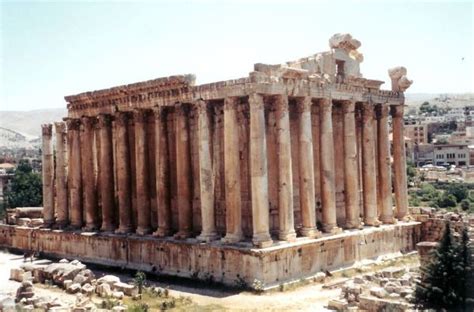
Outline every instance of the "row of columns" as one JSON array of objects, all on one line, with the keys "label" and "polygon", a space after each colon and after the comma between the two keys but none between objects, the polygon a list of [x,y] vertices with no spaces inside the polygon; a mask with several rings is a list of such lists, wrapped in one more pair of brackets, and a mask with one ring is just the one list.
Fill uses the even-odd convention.
[{"label": "row of columns", "polygon": [[[115,163],[118,200],[118,217],[114,208],[114,181],[112,115],[101,114],[96,118],[67,119],[67,135],[63,123],[56,123],[57,148],[56,183],[57,187],[56,224],[61,227],[69,223],[72,228],[94,231],[99,229],[106,232],[129,233],[133,230],[132,224],[131,175],[136,174],[137,214],[137,235],[151,234],[150,196],[148,187],[149,167],[145,110],[134,110],[135,173],[131,172],[130,162],[132,158],[127,127],[129,112],[115,112],[116,154]],[[362,152],[363,221],[366,226],[395,222],[392,207],[392,191],[388,116],[390,107],[380,104],[375,116],[373,104],[363,103]],[[256,247],[265,247],[272,244],[269,225],[268,174],[265,111],[263,94],[249,94],[250,122],[250,155],[249,159],[253,232],[252,241]],[[229,244],[243,240],[239,143],[237,109],[241,99],[230,97],[224,100],[224,150],[226,222],[226,235],[221,239]],[[295,240],[293,179],[288,96],[275,96],[278,155],[278,182],[279,240],[290,241]],[[297,98],[298,123],[299,193],[302,222],[301,236],[316,237],[320,234],[316,226],[315,185],[311,115],[312,97]],[[189,107],[179,103],[176,108],[175,133],[178,223],[176,238],[186,238],[192,235],[192,204],[190,138],[187,114]],[[214,205],[214,171],[211,141],[210,118],[206,101],[196,102],[198,121],[199,167],[202,231],[197,238],[203,241],[217,240]],[[318,99],[320,111],[320,156],[322,219],[322,231],[328,233],[340,232],[336,220],[334,136],[332,121],[332,99]],[[356,132],[355,101],[342,101],[344,129],[344,187],[346,221],[345,228],[359,228],[361,224],[359,206],[359,174]],[[158,227],[154,235],[162,238],[171,234],[171,217],[168,181],[170,177],[169,156],[165,150],[168,145],[164,109],[156,106],[153,110],[155,121],[155,159]],[[396,217],[402,220],[406,215],[407,200],[406,195],[405,150],[403,135],[403,106],[392,107],[395,181]],[[51,125],[43,127],[43,160],[44,220],[48,227],[54,222],[53,153],[51,138]],[[97,122],[98,130],[98,184],[100,193],[101,219],[98,215],[96,186],[94,182],[94,129]],[[377,211],[377,204],[381,207],[380,217]],[[66,149],[66,135],[70,149]],[[376,194],[380,187],[380,199]],[[85,225],[81,206],[84,210]],[[67,206],[71,207],[69,216]]]}]

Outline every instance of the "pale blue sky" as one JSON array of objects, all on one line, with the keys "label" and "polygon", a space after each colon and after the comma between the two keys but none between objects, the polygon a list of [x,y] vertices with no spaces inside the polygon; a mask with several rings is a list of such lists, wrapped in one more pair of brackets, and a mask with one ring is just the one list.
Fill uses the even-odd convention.
[{"label": "pale blue sky", "polygon": [[409,92],[474,92],[474,66],[473,1],[403,1],[399,2],[365,1],[211,1],[60,1],[50,2],[1,1],[0,110],[27,110],[31,109],[65,107],[63,96],[176,74],[195,73],[198,84],[247,76],[256,62],[279,63],[327,50],[329,37],[336,32],[349,32],[362,43],[360,50],[366,58],[360,67],[364,77],[386,81],[382,88],[389,89],[387,68],[402,65],[407,67],[409,77],[415,81]]}]

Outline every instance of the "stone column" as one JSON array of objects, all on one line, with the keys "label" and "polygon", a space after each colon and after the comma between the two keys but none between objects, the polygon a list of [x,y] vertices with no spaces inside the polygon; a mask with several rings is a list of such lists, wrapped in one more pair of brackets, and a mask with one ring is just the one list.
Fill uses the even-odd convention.
[{"label": "stone column", "polygon": [[335,233],[341,230],[337,227],[336,214],[335,181],[334,147],[332,119],[332,108],[333,104],[331,99],[320,99],[320,119],[321,157],[321,165],[322,211],[322,228],[325,233]]},{"label": "stone column", "polygon": [[84,166],[82,174],[83,182],[83,193],[85,214],[86,224],[84,230],[89,231],[94,231],[98,229],[98,222],[97,199],[94,178],[94,155],[93,151],[94,139],[94,119],[91,117],[82,117],[81,121],[83,128],[81,135],[83,136],[81,150],[83,159],[83,166]]},{"label": "stone column", "polygon": [[56,213],[57,213],[56,224],[58,228],[63,228],[69,223],[68,202],[67,172],[68,163],[67,152],[67,145],[66,126],[64,122],[55,122],[56,140],[56,194],[57,198]]},{"label": "stone column", "polygon": [[320,234],[316,227],[316,215],[315,192],[314,162],[311,114],[312,101],[311,97],[305,97],[298,100],[298,121],[299,125],[298,129],[299,149],[299,185],[300,205],[302,220],[302,224],[301,235],[313,238],[319,236]]},{"label": "stone column", "polygon": [[207,104],[205,101],[201,100],[196,103],[198,115],[199,166],[200,190],[202,230],[201,233],[197,238],[202,241],[208,242],[217,239],[217,235],[215,221],[214,198],[213,166],[212,161],[210,136],[209,118]]},{"label": "stone column", "polygon": [[145,235],[151,233],[151,221],[150,200],[148,174],[149,174],[148,159],[148,152],[146,147],[147,143],[146,126],[147,119],[146,111],[138,108],[134,113],[135,141],[135,154],[136,182],[137,204],[137,226],[136,233],[140,235]]},{"label": "stone column", "polygon": [[271,246],[273,242],[269,233],[269,211],[268,188],[267,148],[266,144],[265,125],[264,103],[262,95],[254,93],[249,96],[250,120],[250,168],[251,190],[253,226],[253,236],[252,241],[254,245],[260,248]]},{"label": "stone column", "polygon": [[116,139],[117,144],[116,148],[117,150],[117,185],[119,209],[119,227],[115,232],[121,234],[130,233],[132,230],[132,214],[131,191],[131,178],[130,155],[130,151],[128,133],[127,127],[128,123],[128,116],[126,112],[117,112],[115,116],[115,122],[117,138]]},{"label": "stone column", "polygon": [[394,184],[396,205],[397,209],[396,216],[397,220],[402,220],[406,219],[408,207],[407,188],[406,163],[406,158],[404,134],[404,123],[403,119],[404,109],[404,105],[398,105],[393,107],[392,114],[393,136],[393,158],[394,176],[395,186]]},{"label": "stone column", "polygon": [[80,119],[66,119],[67,126],[69,137],[69,167],[68,178],[70,217],[70,227],[73,229],[79,229],[83,226],[82,197],[82,176],[81,157],[80,134]]},{"label": "stone column", "polygon": [[162,106],[160,106],[153,109],[155,121],[155,159],[156,181],[157,205],[158,228],[152,235],[159,237],[165,237],[170,235],[171,227],[171,214],[170,207],[169,184],[169,176],[168,139],[166,125],[166,115]]},{"label": "stone column", "polygon": [[43,213],[44,227],[50,227],[55,223],[54,216],[54,159],[53,155],[52,132],[52,124],[42,124],[42,165],[43,199]]},{"label": "stone column", "polygon": [[372,104],[368,103],[363,103],[362,132],[362,142],[363,140],[362,149],[362,169],[363,191],[364,223],[365,225],[376,226],[380,224],[377,214],[377,197],[376,170],[375,147],[374,124],[374,108]]},{"label": "stone column", "polygon": [[294,214],[293,191],[293,177],[292,170],[291,145],[288,99],[287,95],[277,95],[275,104],[276,108],[277,138],[278,150],[278,168],[279,172],[278,177],[278,200],[279,222],[279,230],[278,239],[286,241],[294,241],[296,238],[296,234],[294,228]]},{"label": "stone column", "polygon": [[115,230],[114,203],[114,194],[113,155],[112,132],[112,124],[110,115],[103,114],[99,114],[98,120],[100,147],[99,158],[99,179],[100,183],[99,184],[101,196],[100,196],[102,212],[102,223],[101,230],[107,232],[111,232]]},{"label": "stone column", "polygon": [[381,199],[380,206],[381,204],[381,210],[380,221],[386,224],[390,224],[396,222],[393,215],[392,192],[391,169],[389,134],[388,116],[390,107],[384,104],[380,104],[377,111],[378,123],[377,122],[378,134],[378,164],[380,181],[379,183]]},{"label": "stone column", "polygon": [[358,171],[358,161],[357,142],[355,116],[355,100],[343,101],[344,123],[344,186],[346,221],[345,227],[349,229],[357,228],[360,226],[359,195],[359,189],[358,180],[359,176]]},{"label": "stone column", "polygon": [[192,228],[191,185],[191,169],[190,146],[187,108],[184,104],[175,105],[176,112],[175,116],[176,152],[177,182],[177,193],[178,215],[178,233],[175,234],[175,238],[180,239],[184,239],[191,236]]},{"label": "stone column", "polygon": [[239,153],[239,126],[237,118],[237,112],[238,98],[227,97],[224,102],[224,163],[225,171],[224,175],[225,183],[226,221],[226,235],[223,239],[223,242],[230,243],[235,243],[243,239],[242,229],[241,200],[240,160]]}]

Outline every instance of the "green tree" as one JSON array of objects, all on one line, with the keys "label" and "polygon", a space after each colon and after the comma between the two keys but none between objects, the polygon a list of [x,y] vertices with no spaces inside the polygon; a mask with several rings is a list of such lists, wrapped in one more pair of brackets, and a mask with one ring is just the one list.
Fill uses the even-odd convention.
[{"label": "green tree", "polygon": [[471,204],[469,200],[467,199],[463,199],[460,204],[460,205],[462,209],[462,210],[467,211],[470,209]]},{"label": "green tree", "polygon": [[466,279],[461,277],[467,273],[466,267],[462,259],[461,252],[462,248],[454,242],[448,221],[446,225],[443,236],[439,245],[431,255],[432,259],[427,265],[421,268],[422,273],[420,281],[416,284],[414,300],[417,307],[425,309],[433,309],[438,310],[445,309],[451,311],[466,311],[466,291],[461,289],[467,286]]},{"label": "green tree", "polygon": [[463,230],[460,243],[457,251],[459,255],[459,264],[457,269],[460,273],[456,289],[462,303],[462,307],[467,311],[474,311],[474,275],[472,263],[472,256],[470,250],[469,243],[470,237],[469,239],[468,231],[467,227],[464,227]]},{"label": "green tree", "polygon": [[457,203],[456,198],[454,195],[450,194],[447,194],[446,192],[438,198],[436,202],[438,207],[442,208],[455,207]]},{"label": "green tree", "polygon": [[457,201],[457,202],[461,202],[463,200],[468,198],[469,196],[469,191],[466,185],[465,185],[461,183],[452,183],[447,187],[446,192],[447,194],[451,194],[455,196]]},{"label": "green tree", "polygon": [[142,294],[143,288],[145,286],[146,282],[146,275],[144,272],[140,271],[138,271],[135,275],[133,280],[134,284],[138,287],[138,293],[141,294]]},{"label": "green tree", "polygon": [[12,179],[10,190],[6,192],[6,198],[7,206],[11,208],[20,207],[41,206],[42,202],[42,181],[40,175],[32,172],[32,168],[26,160],[20,160],[19,164]]}]

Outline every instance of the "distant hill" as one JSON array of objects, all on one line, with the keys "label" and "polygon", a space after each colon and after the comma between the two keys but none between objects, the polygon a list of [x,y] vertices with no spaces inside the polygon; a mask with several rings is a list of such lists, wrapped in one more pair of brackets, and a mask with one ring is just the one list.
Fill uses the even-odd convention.
[{"label": "distant hill", "polygon": [[41,135],[41,124],[47,123],[51,123],[55,121],[60,121],[63,117],[67,116],[67,109],[45,109],[26,111],[0,111],[0,127],[14,131],[26,137],[28,140],[40,137]]},{"label": "distant hill", "polygon": [[0,111],[0,147],[13,148],[33,148],[39,146],[41,133],[41,124],[47,123],[51,123],[55,121],[59,121],[68,114],[66,109],[42,109],[44,110],[20,111]]},{"label": "distant hill", "polygon": [[421,104],[426,101],[433,104],[455,107],[462,106],[467,106],[474,105],[474,93],[405,93],[405,99],[406,105],[411,106],[417,106]]}]

